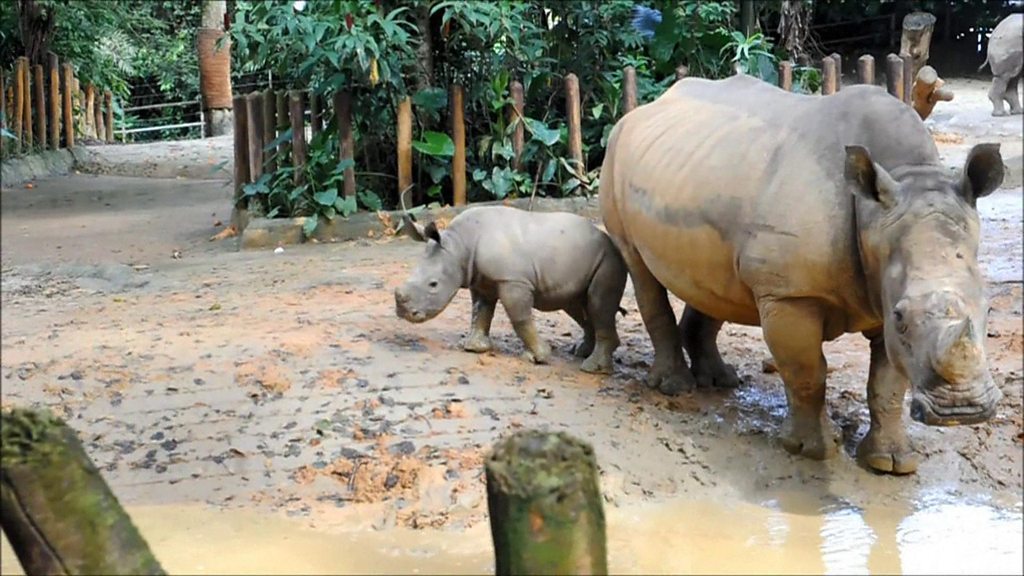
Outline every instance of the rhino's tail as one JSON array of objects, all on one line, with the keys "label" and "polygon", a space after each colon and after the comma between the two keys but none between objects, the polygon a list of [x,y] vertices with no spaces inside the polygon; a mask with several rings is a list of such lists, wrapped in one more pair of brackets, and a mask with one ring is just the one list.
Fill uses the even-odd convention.
[{"label": "rhino's tail", "polygon": [[977,70],[979,72],[983,70],[989,63],[989,62],[987,55],[985,61],[981,64]]},{"label": "rhino's tail", "polygon": [[620,306],[619,306],[617,310],[621,315],[625,317],[628,313],[627,310],[626,310]]}]

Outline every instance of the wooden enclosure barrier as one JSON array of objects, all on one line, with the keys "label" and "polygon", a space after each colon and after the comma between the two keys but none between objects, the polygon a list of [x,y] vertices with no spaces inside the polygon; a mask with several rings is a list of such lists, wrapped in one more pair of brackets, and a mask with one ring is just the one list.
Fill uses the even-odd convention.
[{"label": "wooden enclosure barrier", "polygon": [[509,123],[514,125],[512,140],[513,152],[512,168],[515,170],[522,170],[522,156],[525,143],[524,108],[525,104],[524,95],[524,88],[521,82],[515,80],[510,85],[510,93],[511,101],[509,115]]},{"label": "wooden enclosure barrier", "polygon": [[264,163],[263,154],[264,141],[263,132],[264,127],[262,118],[263,104],[263,95],[259,92],[253,92],[247,95],[245,103],[245,112],[247,119],[247,133],[246,137],[248,150],[249,172],[249,179],[254,182],[262,176]]},{"label": "wooden enclosure barrier", "polygon": [[265,173],[272,173],[276,171],[277,167],[277,152],[276,148],[271,151],[270,147],[277,135],[276,100],[274,90],[269,88],[262,96],[262,119],[263,123],[262,140],[264,162],[263,164]]},{"label": "wooden enclosure barrier", "polygon": [[837,84],[835,60],[831,56],[827,56],[822,59],[822,88],[821,86],[822,95],[830,95],[835,93]]},{"label": "wooden enclosure barrier", "polygon": [[464,110],[464,97],[463,86],[453,85],[451,89],[452,127],[453,141],[455,150],[452,162],[453,202],[456,206],[466,205],[466,152]]},{"label": "wooden enclosure barrier", "polygon": [[[569,156],[578,179],[582,179],[586,173],[586,167],[582,147],[581,110],[579,83],[578,77],[571,73],[566,75],[564,82],[565,87],[566,115],[568,127],[568,142]],[[577,194],[578,189],[571,191]]]},{"label": "wooden enclosure barrier", "polygon": [[17,408],[0,414],[0,504],[0,524],[26,574],[114,574],[160,575],[165,573],[143,538],[94,464],[84,450],[77,434],[60,419],[49,413]]},{"label": "wooden enclosure barrier", "polygon": [[858,79],[861,84],[873,85],[875,82],[875,66],[873,56],[869,55],[862,55],[858,60]]},{"label": "wooden enclosure barrier", "polygon": [[786,60],[780,62],[779,76],[780,88],[788,92],[792,91],[793,73],[793,62]]},{"label": "wooden enclosure barrier", "polygon": [[637,81],[635,68],[631,66],[627,66],[623,71],[622,90],[622,110],[623,116],[636,108],[638,103],[637,90]]},{"label": "wooden enclosure barrier", "polygon": [[485,472],[489,519],[495,555],[495,573],[499,576],[515,574],[608,574],[605,520],[598,478],[597,463],[591,446],[563,432],[550,433],[525,429],[499,441],[485,460]]},{"label": "wooden enclosure barrier", "polygon": [[[339,91],[335,94],[334,101],[335,115],[339,141],[339,161],[347,159],[354,159],[354,137],[352,128],[351,95],[348,91]],[[350,166],[344,170],[343,187],[343,195],[347,198],[356,197],[356,186],[354,166]]]},{"label": "wooden enclosure barrier", "polygon": [[407,95],[399,104],[397,111],[397,120],[396,133],[397,139],[398,179],[397,183],[399,196],[404,199],[411,189],[412,185],[412,115],[411,100]]},{"label": "wooden enclosure barrier", "polygon": [[899,100],[904,100],[903,89],[904,91],[903,68],[903,62],[899,56],[889,53],[886,60],[887,88],[888,92]]},{"label": "wooden enclosure barrier", "polygon": [[246,205],[239,202],[243,197],[243,188],[249,181],[248,136],[246,96],[235,95],[232,100],[233,119],[234,183],[234,196],[236,209],[247,209]]},{"label": "wooden enclosure barrier", "polygon": [[50,111],[50,125],[49,142],[51,150],[57,150],[60,146],[61,107],[60,92],[60,76],[59,61],[57,55],[50,51],[47,56],[48,60],[49,77]]}]

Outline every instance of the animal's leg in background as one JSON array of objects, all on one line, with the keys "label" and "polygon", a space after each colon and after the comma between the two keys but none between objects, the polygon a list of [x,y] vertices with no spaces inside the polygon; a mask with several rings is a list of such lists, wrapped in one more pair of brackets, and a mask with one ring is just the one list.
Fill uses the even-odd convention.
[{"label": "animal's leg in background", "polygon": [[676,319],[668,298],[667,290],[652,274],[637,251],[633,247],[619,247],[633,282],[637,303],[645,326],[651,338],[655,355],[654,363],[649,372],[646,383],[649,387],[658,388],[663,394],[674,395],[694,387],[695,382],[683,355]]},{"label": "animal's leg in background", "polygon": [[783,380],[788,402],[788,412],[781,436],[783,446],[789,452],[820,460],[833,456],[837,452],[838,436],[835,427],[828,418],[825,407],[826,389],[826,362],[821,349],[823,329],[823,318],[817,304],[813,301],[796,299],[763,302],[759,304],[761,321],[765,339]]},{"label": "animal's leg in background", "polygon": [[682,344],[690,358],[691,370],[698,385],[730,388],[739,386],[740,381],[734,369],[723,361],[716,340],[723,322],[708,316],[689,305],[685,306],[679,326]]},{"label": "animal's leg in background", "polygon": [[581,365],[581,370],[592,373],[612,373],[614,369],[613,362],[613,355],[620,343],[616,328],[616,317],[625,287],[627,273],[623,263],[616,258],[614,261],[606,260],[602,262],[590,284],[587,294],[587,313],[594,327],[595,343],[592,353]]},{"label": "animal's leg in background", "polygon": [[1005,116],[1007,113],[1003,102],[1008,86],[1007,80],[998,76],[994,76],[992,82],[992,86],[989,92],[988,97],[993,106],[992,116]]},{"label": "animal's leg in background", "polygon": [[871,357],[867,387],[867,398],[870,415],[870,430],[857,447],[857,457],[865,465],[877,471],[906,474],[916,471],[918,464],[918,458],[911,448],[903,419],[903,401],[910,382],[891,365],[886,352],[884,337],[880,334],[870,338]]},{"label": "animal's leg in background", "polygon": [[497,301],[487,299],[475,290],[471,290],[472,308],[471,330],[463,349],[472,352],[488,352],[492,347],[489,333]]},{"label": "animal's leg in background", "polygon": [[573,305],[565,308],[565,312],[583,329],[584,333],[582,340],[575,344],[573,350],[574,355],[578,357],[584,358],[590,355],[593,351],[595,343],[595,338],[593,322],[587,314],[585,307],[582,303],[574,303]]},{"label": "animal's leg in background", "polygon": [[534,363],[545,363],[551,354],[550,346],[538,335],[532,316],[533,308],[533,296],[532,287],[518,283],[504,282],[499,287],[499,298],[509,317],[517,334],[522,341],[526,349],[524,354],[525,358]]},{"label": "animal's leg in background", "polygon": [[1009,80],[1009,81],[1003,98],[1010,108],[1010,114],[1022,114],[1022,109],[1019,96],[1018,84],[1023,75],[1019,74]]}]

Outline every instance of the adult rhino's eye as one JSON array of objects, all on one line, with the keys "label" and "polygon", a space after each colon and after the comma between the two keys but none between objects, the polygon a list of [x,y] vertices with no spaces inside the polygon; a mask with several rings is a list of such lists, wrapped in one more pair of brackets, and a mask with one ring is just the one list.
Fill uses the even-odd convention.
[{"label": "adult rhino's eye", "polygon": [[428,286],[432,289],[437,288],[438,284],[439,283],[435,280],[433,280],[429,282]]},{"label": "adult rhino's eye", "polygon": [[893,313],[893,318],[895,322],[896,328],[899,333],[906,333],[907,327],[904,321],[904,316],[903,312],[899,310],[895,310]]}]

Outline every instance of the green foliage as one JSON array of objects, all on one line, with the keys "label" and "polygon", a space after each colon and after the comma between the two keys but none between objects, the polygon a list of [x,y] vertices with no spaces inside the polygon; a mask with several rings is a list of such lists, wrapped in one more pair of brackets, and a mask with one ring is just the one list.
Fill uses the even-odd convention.
[{"label": "green foliage", "polygon": [[731,61],[738,71],[761,79],[769,83],[778,84],[778,74],[775,57],[770,51],[771,47],[766,38],[760,33],[755,33],[749,37],[745,37],[743,33],[738,31],[733,31],[730,36],[731,40],[722,48],[721,53],[732,51],[733,55]]}]

